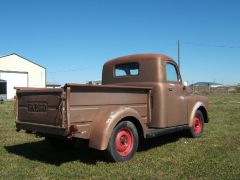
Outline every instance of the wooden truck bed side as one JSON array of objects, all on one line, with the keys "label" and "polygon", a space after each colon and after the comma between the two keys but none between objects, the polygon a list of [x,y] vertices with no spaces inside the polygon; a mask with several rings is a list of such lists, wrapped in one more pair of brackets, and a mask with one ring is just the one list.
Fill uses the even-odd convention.
[{"label": "wooden truck bed side", "polygon": [[[138,119],[142,126],[146,126],[151,117],[150,116],[150,94],[151,88],[141,87],[118,86],[110,85],[100,85],[102,86],[93,85],[69,84],[65,84],[65,89],[67,89],[67,103],[68,101],[67,110],[67,115],[69,126],[74,126],[75,131],[73,134],[74,137],[77,137],[91,140],[100,138],[100,134],[105,134],[102,132],[112,131],[106,127],[109,122],[109,118],[115,114],[119,113],[124,108],[126,108],[119,116],[114,119],[111,123],[115,124],[123,118],[128,116],[128,109],[135,111],[138,115]],[[103,130],[100,133],[99,129]]]}]

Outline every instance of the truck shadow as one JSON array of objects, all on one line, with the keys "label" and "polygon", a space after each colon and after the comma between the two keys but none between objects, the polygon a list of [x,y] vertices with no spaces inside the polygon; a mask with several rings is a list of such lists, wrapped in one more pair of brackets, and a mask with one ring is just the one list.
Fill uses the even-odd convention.
[{"label": "truck shadow", "polygon": [[167,144],[176,142],[177,141],[181,138],[189,138],[188,132],[186,131],[179,131],[174,133],[168,134],[153,138],[144,140],[143,143],[142,141],[138,150],[139,152],[144,151],[146,151],[153,148],[163,146]]},{"label": "truck shadow", "polygon": [[[89,148],[87,144],[83,142],[79,141],[73,146],[66,146],[55,148],[49,144],[50,143],[44,140],[40,141],[27,143],[9,146],[5,146],[5,149],[10,153],[17,155],[22,156],[31,160],[34,160],[58,166],[64,163],[74,161],[79,161],[86,164],[95,164],[99,161],[106,161],[105,154],[101,151]],[[145,140],[139,147],[138,151],[146,151],[153,148],[166,145],[167,144],[176,142],[179,139],[185,137],[184,131],[180,133],[175,133],[155,138]]]},{"label": "truck shadow", "polygon": [[5,146],[5,149],[10,153],[25,157],[31,160],[35,160],[46,163],[58,166],[64,163],[74,161],[80,161],[87,164],[96,164],[97,161],[104,161],[104,156],[102,152],[94,149],[89,148],[86,144],[82,142],[78,142],[72,146],[63,145],[62,147],[54,147],[48,142],[44,140],[39,141],[27,143],[10,146]]}]

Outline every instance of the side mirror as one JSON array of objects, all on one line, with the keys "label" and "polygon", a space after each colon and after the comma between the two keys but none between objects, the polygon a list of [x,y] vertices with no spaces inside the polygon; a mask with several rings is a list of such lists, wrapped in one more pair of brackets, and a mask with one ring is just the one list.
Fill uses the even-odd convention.
[{"label": "side mirror", "polygon": [[188,84],[185,80],[183,83],[183,86],[188,86]]}]

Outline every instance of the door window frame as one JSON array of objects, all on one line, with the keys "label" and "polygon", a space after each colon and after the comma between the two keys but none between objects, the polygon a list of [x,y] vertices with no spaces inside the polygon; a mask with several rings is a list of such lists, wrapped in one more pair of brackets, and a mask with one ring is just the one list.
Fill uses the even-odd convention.
[{"label": "door window frame", "polygon": [[[182,83],[182,79],[180,74],[179,71],[178,67],[174,62],[166,61],[165,64],[165,78],[166,82],[177,83],[183,84]],[[176,81],[172,81],[167,79],[167,67],[166,69],[167,65],[168,64],[172,65],[175,69],[177,76],[178,80]]]}]

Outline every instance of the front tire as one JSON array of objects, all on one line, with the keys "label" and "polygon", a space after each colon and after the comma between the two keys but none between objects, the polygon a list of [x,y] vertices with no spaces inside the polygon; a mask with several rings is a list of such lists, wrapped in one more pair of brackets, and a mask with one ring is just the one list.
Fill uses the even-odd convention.
[{"label": "front tire", "polygon": [[204,117],[201,111],[199,110],[198,109],[194,116],[192,124],[192,128],[191,126],[190,131],[191,137],[195,138],[200,137],[203,135],[204,127]]},{"label": "front tire", "polygon": [[128,121],[122,121],[114,128],[112,134],[110,138],[106,152],[109,159],[110,160],[116,162],[125,161],[131,159],[137,151],[139,142],[139,138],[137,130],[135,126],[132,122]]}]

